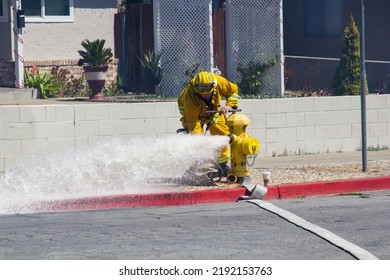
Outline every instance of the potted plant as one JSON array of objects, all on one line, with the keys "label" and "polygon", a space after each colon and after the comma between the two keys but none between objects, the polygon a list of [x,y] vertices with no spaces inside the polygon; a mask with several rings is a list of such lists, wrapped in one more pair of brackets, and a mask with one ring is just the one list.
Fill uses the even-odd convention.
[{"label": "potted plant", "polygon": [[92,91],[90,99],[97,100],[105,100],[106,98],[102,92],[102,88],[104,87],[108,69],[108,65],[113,55],[111,48],[104,48],[105,40],[103,39],[98,39],[94,41],[90,41],[87,39],[81,42],[81,44],[84,50],[79,50],[78,52],[81,57],[78,63],[79,66],[83,66],[85,73],[85,77]]},{"label": "potted plant", "polygon": [[162,79],[163,75],[163,70],[161,67],[161,52],[155,52],[151,50],[147,50],[143,55],[142,59],[138,58],[140,60],[141,64],[144,69],[144,75],[146,80],[150,85],[155,86],[159,85]]}]

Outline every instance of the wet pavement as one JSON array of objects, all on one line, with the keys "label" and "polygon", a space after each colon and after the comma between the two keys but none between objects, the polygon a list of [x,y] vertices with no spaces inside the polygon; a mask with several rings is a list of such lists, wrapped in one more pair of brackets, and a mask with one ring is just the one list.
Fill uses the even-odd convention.
[{"label": "wet pavement", "polygon": [[[185,206],[158,207],[118,210],[56,213],[40,213],[21,215],[0,215],[0,259],[168,259],[172,260],[193,259],[222,259],[305,260],[347,260],[356,259],[352,255],[308,231],[297,226],[276,215],[247,202],[208,204]],[[390,191],[382,191],[362,194],[354,194],[272,201],[275,206],[285,209],[309,222],[322,227],[368,251],[379,259],[390,260],[390,225],[388,215],[390,208]]]}]

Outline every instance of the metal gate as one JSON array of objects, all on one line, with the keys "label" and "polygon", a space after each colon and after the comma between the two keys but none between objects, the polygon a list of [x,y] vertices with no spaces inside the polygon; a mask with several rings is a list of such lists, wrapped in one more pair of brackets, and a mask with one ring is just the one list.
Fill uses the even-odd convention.
[{"label": "metal gate", "polygon": [[236,70],[239,63],[245,65],[250,61],[258,61],[265,63],[277,56],[279,60],[277,66],[270,69],[265,74],[263,80],[264,86],[262,92],[271,95],[282,95],[284,90],[283,67],[283,43],[282,36],[283,32],[282,27],[282,0],[231,0],[227,2],[227,49],[228,78],[234,81],[239,81],[239,76]]},{"label": "metal gate", "polygon": [[[164,73],[160,91],[162,97],[177,97],[190,78],[184,73],[195,65],[199,64],[198,71],[205,70],[210,71],[214,67],[213,42],[212,0],[153,0],[153,6],[155,50],[162,52],[162,66]],[[276,55],[280,58],[278,67],[273,67],[266,75],[264,79],[265,90],[274,95],[281,95],[283,91],[282,21],[282,10],[281,6],[282,0],[226,0],[227,14],[226,25],[227,77],[236,83],[239,78],[236,69],[238,63],[245,64],[250,61],[259,59],[266,62]]]},{"label": "metal gate", "polygon": [[164,76],[161,85],[161,93],[163,97],[177,97],[189,79],[184,73],[196,64],[199,64],[198,70],[210,70],[213,64],[212,25],[212,1],[208,0],[158,0],[153,2],[154,6],[155,38],[155,49],[162,51],[162,67],[164,72]]}]

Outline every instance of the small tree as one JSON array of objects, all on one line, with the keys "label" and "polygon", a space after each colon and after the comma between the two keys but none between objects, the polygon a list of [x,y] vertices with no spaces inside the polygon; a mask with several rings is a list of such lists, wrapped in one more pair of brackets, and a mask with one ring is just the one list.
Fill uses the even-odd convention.
[{"label": "small tree", "polygon": [[[335,73],[332,86],[334,89],[335,95],[359,95],[360,93],[360,34],[357,27],[352,14],[351,14],[348,26],[344,30],[343,40],[344,42],[341,58],[338,66]],[[367,88],[367,82],[366,83],[365,82]],[[368,88],[367,91],[368,94]]]}]

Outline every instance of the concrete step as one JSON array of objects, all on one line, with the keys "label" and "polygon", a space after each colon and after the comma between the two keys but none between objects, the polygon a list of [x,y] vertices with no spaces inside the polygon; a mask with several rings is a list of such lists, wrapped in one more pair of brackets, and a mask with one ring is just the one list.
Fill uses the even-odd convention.
[{"label": "concrete step", "polygon": [[23,88],[24,89],[14,88],[8,88],[0,87],[0,101],[24,100],[26,100],[36,99],[37,94],[37,90],[28,88],[27,89]]}]

